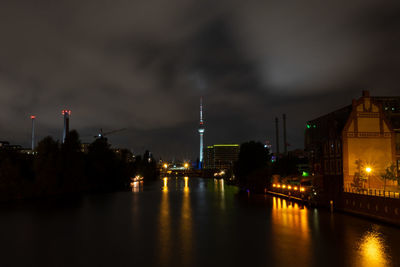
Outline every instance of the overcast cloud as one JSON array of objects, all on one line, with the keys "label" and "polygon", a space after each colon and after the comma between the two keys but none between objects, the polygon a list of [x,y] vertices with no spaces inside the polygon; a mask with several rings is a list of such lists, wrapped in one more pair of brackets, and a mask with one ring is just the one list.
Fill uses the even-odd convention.
[{"label": "overcast cloud", "polygon": [[37,115],[38,138],[50,135],[57,139],[61,138],[62,124],[61,109],[72,109],[71,126],[79,131],[84,141],[91,141],[100,127],[106,131],[121,128],[129,129],[109,137],[112,145],[127,147],[140,154],[146,147],[161,157],[195,158],[198,146],[198,104],[200,95],[204,97],[206,126],[205,139],[206,144],[222,142],[241,142],[249,140],[274,140],[273,118],[287,112],[290,148],[303,147],[304,124],[308,120],[348,104],[366,88],[374,95],[400,95],[397,87],[400,67],[400,3],[385,1],[199,1],[181,0],[159,1],[101,1],[97,0],[63,1],[14,1],[0,2],[0,109],[0,139],[29,146],[30,128],[29,114]]}]

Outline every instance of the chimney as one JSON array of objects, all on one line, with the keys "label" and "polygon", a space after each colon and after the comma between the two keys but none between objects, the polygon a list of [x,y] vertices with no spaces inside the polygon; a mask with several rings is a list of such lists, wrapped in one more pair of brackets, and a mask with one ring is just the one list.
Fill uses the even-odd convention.
[{"label": "chimney", "polygon": [[283,114],[283,134],[284,150],[284,155],[287,155],[287,141],[286,126],[286,114]]},{"label": "chimney", "polygon": [[33,151],[35,147],[35,120],[36,116],[35,115],[31,115],[32,126],[31,139],[31,150]]},{"label": "chimney", "polygon": [[71,113],[71,110],[62,110],[62,114],[64,119],[64,125],[63,134],[62,143],[64,143],[69,133],[69,117]]},{"label": "chimney", "polygon": [[279,154],[279,124],[277,116],[275,119],[276,136],[276,157],[278,160]]}]

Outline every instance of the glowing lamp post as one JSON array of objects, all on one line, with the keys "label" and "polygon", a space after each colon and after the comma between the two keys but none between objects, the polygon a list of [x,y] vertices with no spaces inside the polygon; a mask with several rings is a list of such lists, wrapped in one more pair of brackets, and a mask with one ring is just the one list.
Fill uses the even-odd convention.
[{"label": "glowing lamp post", "polygon": [[189,167],[189,165],[186,161],[183,166],[184,167],[184,171],[186,174]]},{"label": "glowing lamp post", "polygon": [[371,166],[370,168],[369,166],[365,168],[365,170],[367,174],[369,187],[370,189],[370,174],[372,171]]}]

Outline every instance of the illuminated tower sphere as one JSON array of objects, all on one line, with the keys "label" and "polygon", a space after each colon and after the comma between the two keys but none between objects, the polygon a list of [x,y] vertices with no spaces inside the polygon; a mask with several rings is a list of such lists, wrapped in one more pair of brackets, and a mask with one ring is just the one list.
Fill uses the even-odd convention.
[{"label": "illuminated tower sphere", "polygon": [[199,167],[202,168],[203,158],[203,137],[205,129],[204,126],[203,115],[203,111],[202,98],[200,98],[200,120],[199,127],[198,131],[200,135],[200,146],[199,163]]},{"label": "illuminated tower sphere", "polygon": [[62,143],[64,143],[67,136],[69,132],[69,117],[71,113],[71,110],[62,110],[62,114],[64,118],[64,125],[63,134]]}]

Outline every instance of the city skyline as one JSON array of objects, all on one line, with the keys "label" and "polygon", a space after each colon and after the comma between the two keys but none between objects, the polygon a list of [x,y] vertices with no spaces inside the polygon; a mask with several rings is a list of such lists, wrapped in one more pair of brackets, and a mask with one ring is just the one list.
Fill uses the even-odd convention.
[{"label": "city skyline", "polygon": [[168,0],[127,1],[123,0],[2,0],[0,7],[0,177],[1,248],[0,266],[226,266],[231,267],[242,266],[400,266],[400,98],[399,81],[400,59],[400,2],[368,0],[306,1]]}]

